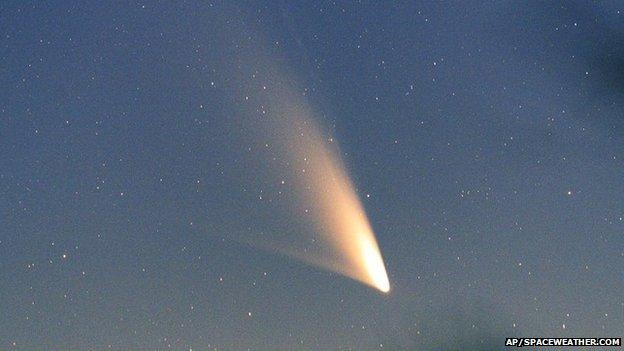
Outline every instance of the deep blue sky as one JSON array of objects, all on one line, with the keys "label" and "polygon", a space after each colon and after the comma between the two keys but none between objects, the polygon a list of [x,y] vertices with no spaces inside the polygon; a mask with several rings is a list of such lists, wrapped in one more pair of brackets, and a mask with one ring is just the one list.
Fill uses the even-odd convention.
[{"label": "deep blue sky", "polygon": [[[129,2],[61,1],[49,4],[5,0],[0,9],[0,350],[373,350],[502,349],[505,336],[623,336],[624,329],[624,6],[619,2],[363,2]],[[249,142],[250,129],[261,140],[262,109],[268,110],[278,78],[269,74],[276,66],[317,113],[316,119],[336,138],[378,238],[394,290],[385,296],[343,277],[240,243],[240,237],[293,240],[302,223],[288,212],[289,203],[276,200],[279,187],[265,184],[281,158]],[[252,95],[255,105],[244,102],[244,95]]]}]

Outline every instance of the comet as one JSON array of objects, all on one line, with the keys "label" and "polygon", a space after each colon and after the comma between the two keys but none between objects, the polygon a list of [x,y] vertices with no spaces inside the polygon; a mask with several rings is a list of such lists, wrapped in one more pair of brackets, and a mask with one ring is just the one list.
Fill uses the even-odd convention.
[{"label": "comet", "polygon": [[304,161],[299,176],[300,185],[303,189],[304,202],[310,206],[314,224],[321,239],[327,245],[329,254],[322,260],[313,260],[320,266],[343,275],[370,286],[384,293],[390,292],[390,285],[385,266],[375,235],[343,162],[333,139],[323,138],[319,130],[309,119],[300,124],[300,131],[297,144],[290,149],[293,157],[303,157]]},{"label": "comet", "polygon": [[[281,242],[270,235],[241,240],[251,245],[279,252],[307,263],[345,276],[385,293],[390,292],[390,284],[382,255],[373,230],[340,153],[337,141],[324,130],[321,116],[312,106],[308,89],[303,87],[288,68],[289,62],[272,50],[274,45],[257,45],[263,40],[249,40],[252,30],[241,28],[238,42],[242,43],[222,71],[235,73],[230,81],[240,109],[237,125],[241,126],[241,137],[256,147],[247,149],[263,150],[256,154],[263,162],[253,159],[251,182],[267,182],[262,177],[266,169],[255,171],[265,165],[279,163],[283,168],[271,170],[282,178],[287,171],[294,184],[290,213],[272,214],[294,220],[298,229],[301,223],[310,224],[310,231],[304,231],[294,244]],[[270,143],[271,155],[263,154]],[[227,37],[229,43],[235,39]],[[313,241],[312,248],[307,247]]]}]

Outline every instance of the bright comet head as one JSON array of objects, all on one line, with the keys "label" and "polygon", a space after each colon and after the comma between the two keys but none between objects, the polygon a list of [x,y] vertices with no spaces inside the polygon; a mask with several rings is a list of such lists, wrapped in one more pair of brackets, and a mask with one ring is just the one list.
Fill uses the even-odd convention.
[{"label": "bright comet head", "polygon": [[367,242],[363,248],[363,253],[367,272],[372,286],[385,293],[390,292],[390,285],[386,270],[380,253],[376,243]]}]

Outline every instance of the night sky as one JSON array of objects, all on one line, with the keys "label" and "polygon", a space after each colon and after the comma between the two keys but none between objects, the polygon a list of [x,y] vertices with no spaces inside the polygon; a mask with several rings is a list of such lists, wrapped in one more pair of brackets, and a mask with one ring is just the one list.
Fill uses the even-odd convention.
[{"label": "night sky", "polygon": [[[50,4],[3,0],[0,9],[0,350],[502,350],[505,337],[533,336],[612,337],[624,335],[624,4],[620,2],[357,2],[142,2],[58,1]],[[296,260],[275,248],[287,246],[295,250],[325,250],[309,220],[309,205],[298,194],[308,186],[295,181],[300,167],[287,158],[289,149],[308,147],[290,118],[304,110],[306,123],[319,125],[326,143],[336,145],[377,239],[392,288],[387,295],[345,276]]]}]

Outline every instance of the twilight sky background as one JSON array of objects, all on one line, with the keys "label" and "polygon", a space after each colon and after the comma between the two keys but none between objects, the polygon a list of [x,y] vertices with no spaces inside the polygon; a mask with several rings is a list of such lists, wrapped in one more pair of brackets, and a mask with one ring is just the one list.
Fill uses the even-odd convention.
[{"label": "twilight sky background", "polygon": [[[397,2],[129,2],[61,1],[51,4],[4,0],[0,5],[0,222],[0,350],[500,350],[506,336],[624,336],[624,5],[620,2]],[[295,202],[284,154],[272,143],[285,131],[268,128],[266,118],[277,118],[274,106],[291,95],[314,111],[314,117],[337,142],[381,246],[393,291],[387,296],[351,280],[241,242],[264,241],[299,243],[309,230],[301,204]]]}]

